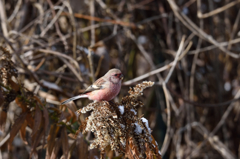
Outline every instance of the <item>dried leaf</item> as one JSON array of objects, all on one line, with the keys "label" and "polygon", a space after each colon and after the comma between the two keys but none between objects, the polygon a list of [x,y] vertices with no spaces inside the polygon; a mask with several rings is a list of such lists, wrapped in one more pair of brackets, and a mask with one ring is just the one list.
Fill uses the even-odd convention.
[{"label": "dried leaf", "polygon": [[107,146],[105,149],[105,153],[108,158],[113,158],[114,156],[114,151],[112,151],[110,146]]},{"label": "dried leaf", "polygon": [[152,158],[162,159],[160,153],[159,155],[158,150],[155,152],[152,151],[149,146],[148,143],[145,143],[146,151],[145,150],[146,158],[147,159],[154,159]]},{"label": "dried leaf", "polygon": [[32,154],[37,154],[36,149],[36,148],[38,145],[40,141],[44,135],[44,130],[43,129],[39,129],[39,131],[37,131],[37,132],[32,138],[32,148],[30,156],[34,155]]},{"label": "dried leaf", "polygon": [[4,99],[2,90],[0,88],[0,106],[4,103]]},{"label": "dried leaf", "polygon": [[16,84],[12,79],[9,79],[9,83],[10,83],[12,89],[16,92],[18,92],[20,88],[20,86],[17,82]]},{"label": "dried leaf", "polygon": [[7,112],[3,111],[0,111],[0,130],[4,131],[2,130],[4,130],[7,117]]},{"label": "dried leaf", "polygon": [[73,123],[77,121],[77,117],[75,113],[77,110],[77,108],[75,104],[73,103],[75,102],[71,102],[67,104],[64,104],[67,106],[68,110],[68,111],[70,114],[71,118],[68,118],[68,122],[72,117],[72,121]]},{"label": "dried leaf", "polygon": [[153,146],[155,151],[154,152],[156,155],[156,157],[161,159],[162,158],[159,150],[158,147],[157,143],[152,135],[151,136],[152,140],[152,144]]},{"label": "dried leaf", "polygon": [[125,157],[128,157],[130,159],[141,159],[137,156],[139,156],[139,152],[138,154],[137,149],[133,143],[133,141],[132,137],[131,137],[127,139],[126,144]]},{"label": "dried leaf", "polygon": [[43,106],[43,104],[40,99],[36,96],[32,97],[42,106]]},{"label": "dried leaf", "polygon": [[27,113],[22,113],[15,121],[14,125],[13,125],[11,130],[10,133],[10,138],[8,140],[8,148],[10,151],[12,143],[12,142],[14,138],[17,134],[24,122],[24,121],[26,118]]},{"label": "dried leaf", "polygon": [[[45,138],[47,134],[49,122],[49,115],[48,111],[45,106],[43,106],[43,110],[44,124],[44,138],[45,139]],[[44,139],[42,145],[44,146],[46,141]]]},{"label": "dried leaf", "polygon": [[21,127],[20,132],[20,136],[22,140],[23,140],[25,144],[27,144],[26,137],[26,132],[27,122],[25,119]]},{"label": "dried leaf", "polygon": [[61,131],[62,146],[63,153],[65,157],[65,159],[67,159],[68,154],[69,150],[68,137],[66,130],[66,127],[63,127]]},{"label": "dried leaf", "polygon": [[26,112],[27,110],[27,108],[26,103],[25,103],[22,101],[21,101],[20,97],[17,97],[15,100],[16,104],[20,107],[22,108],[22,112]]},{"label": "dried leaf", "polygon": [[97,159],[99,155],[100,157],[100,151],[96,148],[92,149],[90,149],[89,152],[89,159],[96,159],[97,156]]},{"label": "dried leaf", "polygon": [[28,126],[32,129],[33,129],[34,121],[33,116],[32,118],[31,112],[28,112],[26,119],[27,123]]},{"label": "dried leaf", "polygon": [[60,148],[62,140],[61,142],[61,140],[63,139],[59,138],[53,148],[53,153],[52,151],[50,159],[56,159],[57,157],[58,152]]},{"label": "dried leaf", "polygon": [[59,120],[59,122],[65,119],[66,119],[67,123],[68,122],[72,120],[72,124],[73,123],[77,121],[77,117],[75,113],[76,110],[77,112],[77,109],[74,103],[68,103],[66,104],[61,106],[60,110],[62,110]]},{"label": "dried leaf", "polygon": [[72,102],[65,104],[67,107],[68,108],[73,112],[76,112],[78,110],[74,102]]},{"label": "dried leaf", "polygon": [[[59,122],[63,121],[64,119],[65,121],[69,121],[69,120],[67,120],[70,117],[70,113],[69,112],[65,112],[65,111],[61,113],[60,117],[59,117]],[[66,120],[65,120],[66,119]]]},{"label": "dried leaf", "polygon": [[42,112],[38,105],[36,105],[36,107],[34,121],[33,129],[32,134],[32,147],[30,156],[35,155],[37,155],[36,148],[38,145],[41,139],[44,134],[44,131],[42,125],[43,125],[42,122]]},{"label": "dried leaf", "polygon": [[72,123],[76,122],[77,120],[77,116],[76,115],[72,110],[68,109],[70,115],[67,119],[67,121],[70,121],[72,118]]},{"label": "dried leaf", "polygon": [[42,112],[38,105],[36,106],[35,115],[34,122],[32,136],[33,136],[38,132],[36,131],[40,130],[40,128],[42,121]]},{"label": "dried leaf", "polygon": [[79,159],[87,159],[89,155],[88,146],[88,145],[84,139],[83,135],[80,133],[79,134],[77,138],[78,153]]},{"label": "dried leaf", "polygon": [[146,155],[146,159],[152,159],[154,155],[151,151],[148,145],[146,144],[148,143],[145,143],[146,147],[145,145],[146,149],[145,153]]},{"label": "dried leaf", "polygon": [[47,148],[46,159],[50,159],[50,158],[52,154],[53,149],[55,144],[55,139],[57,135],[59,130],[59,126],[55,125],[52,125],[50,129],[50,130],[47,141]]},{"label": "dried leaf", "polygon": [[44,105],[43,107],[43,111],[44,123],[44,127],[45,135],[47,133],[49,122],[49,115],[48,111]]}]

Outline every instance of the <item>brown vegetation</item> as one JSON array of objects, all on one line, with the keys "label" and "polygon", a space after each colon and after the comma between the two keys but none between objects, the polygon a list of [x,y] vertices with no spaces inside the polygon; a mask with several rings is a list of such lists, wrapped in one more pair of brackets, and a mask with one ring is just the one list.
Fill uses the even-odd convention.
[{"label": "brown vegetation", "polygon": [[[0,158],[27,158],[31,156],[35,158],[94,158],[98,156],[112,158],[116,157],[141,158],[161,158],[157,149],[161,151],[163,158],[205,158],[218,159],[222,158],[233,159],[240,157],[240,132],[239,103],[240,95],[239,32],[240,28],[239,21],[240,17],[239,0],[216,0],[212,1],[196,0],[170,0],[166,1],[158,0],[113,0],[109,1],[97,0],[86,1],[82,0],[0,0],[0,141]],[[114,67],[119,68],[125,76],[121,92],[115,101],[108,102],[91,103],[87,100],[78,100],[66,105],[59,105],[63,100],[80,93],[96,79],[106,73],[109,69]],[[146,79],[155,83],[153,87],[147,89],[141,94],[142,89],[153,84],[140,82]],[[130,86],[134,86],[141,83],[128,92]]]}]

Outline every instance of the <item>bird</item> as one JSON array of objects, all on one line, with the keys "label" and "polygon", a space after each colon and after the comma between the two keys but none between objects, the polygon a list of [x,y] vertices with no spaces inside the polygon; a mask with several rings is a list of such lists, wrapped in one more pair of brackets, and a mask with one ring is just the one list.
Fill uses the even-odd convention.
[{"label": "bird", "polygon": [[121,87],[121,83],[124,77],[122,73],[119,69],[114,68],[114,69],[109,70],[105,75],[98,79],[91,85],[81,94],[68,99],[61,103],[62,105],[70,102],[77,99],[84,98],[88,98],[89,100],[93,100],[94,102],[103,101],[109,101],[116,97],[120,91]]}]

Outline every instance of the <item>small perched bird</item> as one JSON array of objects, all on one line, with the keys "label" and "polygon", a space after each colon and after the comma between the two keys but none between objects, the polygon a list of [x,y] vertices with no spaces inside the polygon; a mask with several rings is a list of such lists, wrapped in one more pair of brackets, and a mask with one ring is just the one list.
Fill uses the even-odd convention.
[{"label": "small perched bird", "polygon": [[122,72],[118,69],[111,69],[102,77],[97,80],[90,86],[81,94],[77,96],[71,98],[61,103],[61,104],[65,104],[71,101],[81,98],[87,98],[91,100],[98,101],[109,101],[116,97],[120,91],[121,87],[121,82],[123,78],[123,76]]}]

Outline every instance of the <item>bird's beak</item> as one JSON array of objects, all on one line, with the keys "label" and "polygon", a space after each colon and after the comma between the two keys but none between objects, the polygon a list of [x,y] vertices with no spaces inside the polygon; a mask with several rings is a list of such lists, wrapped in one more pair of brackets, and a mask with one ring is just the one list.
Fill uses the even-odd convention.
[{"label": "bird's beak", "polygon": [[122,73],[119,78],[120,78],[122,81],[124,77]]}]

